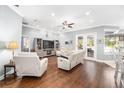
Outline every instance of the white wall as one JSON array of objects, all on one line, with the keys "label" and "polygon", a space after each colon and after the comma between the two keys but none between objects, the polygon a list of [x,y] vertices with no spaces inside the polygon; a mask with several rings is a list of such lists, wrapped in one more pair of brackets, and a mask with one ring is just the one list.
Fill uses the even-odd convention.
[{"label": "white wall", "polygon": [[[19,51],[20,51],[21,38],[22,24],[22,17],[21,17],[17,14],[11,9],[7,6],[0,6],[0,41],[8,42],[9,41],[16,40],[18,42],[19,46],[18,52]],[[0,76],[3,75],[3,65],[10,62],[8,61],[11,59],[12,55],[12,51],[11,51],[7,49],[0,49]],[[17,50],[16,51],[17,53]]]},{"label": "white wall", "polygon": [[[59,36],[59,34],[55,33],[53,33],[51,32],[46,29],[41,29],[40,31],[38,30],[33,29],[25,27],[23,27],[22,31],[22,35],[27,36],[29,37],[30,41],[30,49],[34,48],[33,47],[33,44],[34,38],[41,38],[45,40],[58,40]],[[48,37],[46,37],[46,34],[48,34]]]},{"label": "white wall", "polygon": [[[75,49],[76,41],[76,35],[83,34],[84,34],[84,35],[88,33],[92,33],[96,32],[97,34],[97,59],[104,60],[110,60],[112,58],[111,55],[105,55],[104,52],[104,42],[102,42],[100,44],[99,40],[103,40],[102,41],[104,40],[104,29],[108,29],[113,27],[109,26],[111,27],[107,26],[96,26],[98,27],[87,28],[89,29],[84,29],[76,31],[71,32],[59,33],[61,34],[49,33],[51,32],[45,29],[43,29],[40,31],[34,29],[26,28],[28,27],[23,27],[22,34],[28,36],[29,36],[30,40],[30,47],[32,50],[33,46],[33,42],[34,38],[37,38],[35,37],[39,38],[51,40],[59,40],[60,42],[60,47],[62,48],[66,48],[74,50]],[[70,44],[66,45],[65,42],[66,41],[70,41],[68,42],[72,41],[72,44]],[[48,32],[48,37],[46,37],[46,33]]]},{"label": "white wall", "polygon": [[[97,27],[96,27],[85,29],[80,30],[71,32],[67,32],[63,34],[61,34],[59,38],[61,48],[62,47],[68,48],[74,50],[75,49],[76,41],[76,35],[83,34],[85,35],[87,33],[92,33],[96,32],[97,34],[97,59],[106,60],[110,60],[111,58],[111,56],[107,55],[104,54],[104,42],[102,42],[100,44],[99,40],[103,40],[102,41],[104,40],[104,32],[105,34],[104,29],[109,28],[109,26],[99,26]],[[71,41],[72,40],[73,41],[72,44],[66,45],[65,46],[65,41]]]}]

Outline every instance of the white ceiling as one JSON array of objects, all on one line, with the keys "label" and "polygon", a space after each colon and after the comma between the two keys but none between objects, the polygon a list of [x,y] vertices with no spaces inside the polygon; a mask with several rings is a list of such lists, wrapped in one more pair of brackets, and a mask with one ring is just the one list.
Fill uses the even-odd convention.
[{"label": "white ceiling", "polygon": [[86,28],[101,25],[107,25],[118,26],[122,28],[124,28],[124,6],[113,5],[107,6],[99,5],[38,5],[34,6],[19,6],[18,10],[24,15],[25,22],[26,21],[30,23],[30,24],[34,24],[40,27],[41,28],[45,28],[53,30],[57,30],[57,31],[62,29],[61,24],[62,26],[62,22],[66,20],[70,22],[74,22],[75,23],[73,28],[67,30],[77,30]]}]

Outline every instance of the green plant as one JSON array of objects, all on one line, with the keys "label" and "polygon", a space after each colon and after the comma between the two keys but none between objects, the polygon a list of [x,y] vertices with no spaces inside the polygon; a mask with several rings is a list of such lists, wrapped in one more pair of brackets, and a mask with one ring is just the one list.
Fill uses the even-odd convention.
[{"label": "green plant", "polygon": [[109,38],[105,38],[105,45],[110,48],[114,48],[116,44],[116,41],[114,39],[112,40]]},{"label": "green plant", "polygon": [[93,39],[88,39],[88,44],[86,44],[90,47],[93,47],[94,46],[94,42]]},{"label": "green plant", "polygon": [[83,48],[83,40],[78,40],[78,48],[81,49]]}]

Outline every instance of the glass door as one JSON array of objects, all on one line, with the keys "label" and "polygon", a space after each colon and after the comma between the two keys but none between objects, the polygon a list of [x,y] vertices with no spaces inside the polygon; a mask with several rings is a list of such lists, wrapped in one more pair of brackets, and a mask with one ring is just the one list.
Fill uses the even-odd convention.
[{"label": "glass door", "polygon": [[91,57],[96,58],[96,35],[89,35],[91,34],[87,35],[87,45],[86,50],[87,48],[86,52],[87,50],[87,57]]},{"label": "glass door", "polygon": [[87,57],[96,58],[97,52],[97,44],[96,46],[97,37],[96,39],[97,34],[95,33],[87,33],[85,34],[81,34],[76,36],[76,50],[82,50],[86,51],[85,57],[86,56]]},{"label": "glass door", "polygon": [[83,39],[84,41],[83,35],[79,35],[81,36],[77,36],[76,39],[76,44],[77,42],[76,46],[76,50],[83,50],[84,48],[84,44],[82,43],[84,43]]}]

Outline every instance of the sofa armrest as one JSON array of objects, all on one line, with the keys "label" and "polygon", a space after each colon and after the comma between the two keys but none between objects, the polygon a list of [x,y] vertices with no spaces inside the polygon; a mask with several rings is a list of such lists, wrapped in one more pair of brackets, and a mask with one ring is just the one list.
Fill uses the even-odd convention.
[{"label": "sofa armrest", "polygon": [[48,58],[43,58],[45,59],[40,60],[40,67],[45,66],[45,68],[48,64]]},{"label": "sofa armrest", "polygon": [[65,62],[68,62],[69,60],[65,58],[61,57],[58,57],[59,62],[63,62],[61,61]]},{"label": "sofa armrest", "polygon": [[59,69],[60,68],[66,70],[70,70],[70,65],[71,65],[68,59],[62,58],[63,57],[58,57],[57,61],[58,60],[57,64]]}]

